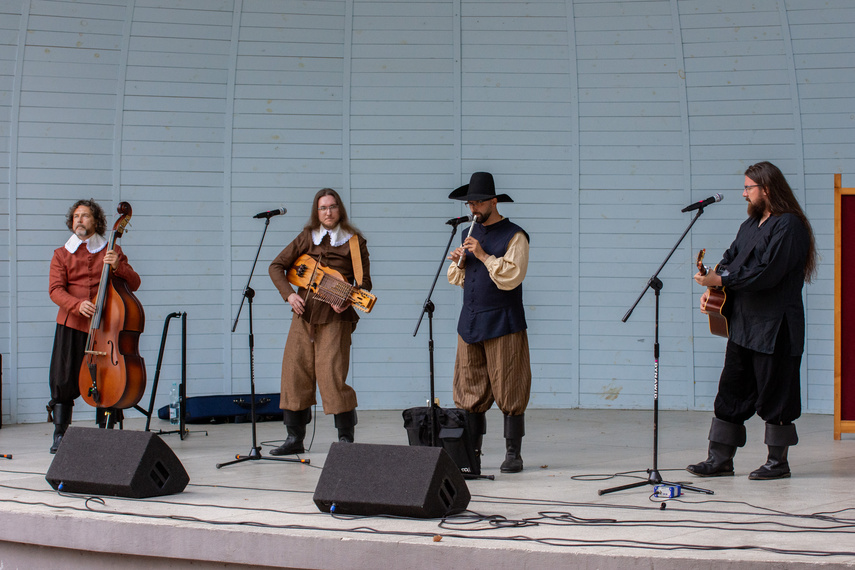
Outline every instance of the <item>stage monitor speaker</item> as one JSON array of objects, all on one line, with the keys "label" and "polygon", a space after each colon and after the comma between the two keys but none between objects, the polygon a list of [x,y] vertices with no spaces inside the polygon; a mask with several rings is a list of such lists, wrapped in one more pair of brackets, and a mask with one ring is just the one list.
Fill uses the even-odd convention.
[{"label": "stage monitor speaker", "polygon": [[471,498],[465,481],[458,468],[444,449],[436,447],[406,446],[348,443],[332,443],[313,497],[315,503],[321,511],[337,514],[380,515],[391,515],[415,518],[439,518],[464,511]]},{"label": "stage monitor speaker", "polygon": [[46,480],[55,490],[71,493],[141,498],[181,493],[190,480],[184,468],[169,446],[157,435],[147,432],[94,428],[69,427],[64,436],[47,473]]}]

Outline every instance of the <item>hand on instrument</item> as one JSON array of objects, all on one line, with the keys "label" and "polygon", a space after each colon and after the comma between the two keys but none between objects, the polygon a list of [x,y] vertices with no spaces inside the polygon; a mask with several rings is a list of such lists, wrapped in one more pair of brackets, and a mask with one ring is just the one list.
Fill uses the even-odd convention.
[{"label": "hand on instrument", "polygon": [[331,305],[333,309],[336,313],[342,313],[348,309],[351,305],[352,304],[350,300],[346,300],[342,305],[331,304]]},{"label": "hand on instrument", "polygon": [[305,300],[296,293],[291,293],[287,299],[288,303],[292,306],[292,308],[297,315],[302,315],[304,311],[305,307]]},{"label": "hand on instrument", "polygon": [[472,252],[475,256],[477,258],[483,262],[486,257],[486,253],[481,246],[479,241],[473,237],[469,236],[464,241],[462,245],[463,249]]},{"label": "hand on instrument", "polygon": [[85,317],[90,318],[95,314],[96,310],[96,306],[92,302],[88,300],[83,300],[78,307],[78,311],[81,315]]},{"label": "hand on instrument", "polygon": [[465,249],[461,246],[451,252],[447,259],[450,260],[456,264],[459,264],[460,260],[465,257]]},{"label": "hand on instrument", "polygon": [[700,300],[700,309],[702,314],[709,314],[707,310],[706,311],[706,306],[708,299],[710,295],[710,290],[708,289],[704,291]]},{"label": "hand on instrument", "polygon": [[703,286],[710,287],[719,287],[722,285],[721,276],[713,271],[708,271],[704,276],[699,272],[696,273],[693,278],[699,284]]},{"label": "hand on instrument", "polygon": [[104,259],[104,263],[110,265],[114,271],[117,269],[118,261],[118,254],[113,250],[108,250],[105,254]]}]

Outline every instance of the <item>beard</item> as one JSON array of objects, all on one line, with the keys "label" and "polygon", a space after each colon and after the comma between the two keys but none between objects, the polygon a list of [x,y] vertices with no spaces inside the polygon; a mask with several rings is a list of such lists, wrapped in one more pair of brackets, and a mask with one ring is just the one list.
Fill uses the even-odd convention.
[{"label": "beard", "polygon": [[765,204],[759,205],[749,201],[747,208],[747,212],[749,217],[758,219],[758,220],[762,219],[766,211]]}]

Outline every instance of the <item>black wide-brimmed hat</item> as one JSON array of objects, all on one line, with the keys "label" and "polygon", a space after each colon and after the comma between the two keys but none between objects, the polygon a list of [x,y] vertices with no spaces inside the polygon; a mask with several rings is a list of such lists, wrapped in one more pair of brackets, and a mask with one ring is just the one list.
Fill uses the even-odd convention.
[{"label": "black wide-brimmed hat", "polygon": [[514,202],[507,194],[496,195],[495,186],[492,174],[485,172],[474,172],[470,178],[470,183],[462,186],[458,188],[449,194],[449,198],[466,201],[481,201],[496,198],[498,202]]}]

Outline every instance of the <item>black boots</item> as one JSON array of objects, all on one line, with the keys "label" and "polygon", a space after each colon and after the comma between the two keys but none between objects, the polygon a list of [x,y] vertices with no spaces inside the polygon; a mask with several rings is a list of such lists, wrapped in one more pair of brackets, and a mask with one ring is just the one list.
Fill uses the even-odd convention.
[{"label": "black boots", "polygon": [[[737,449],[745,444],[746,436],[744,426],[713,418],[709,438],[709,458],[704,462],[687,466],[687,471],[699,476],[707,477],[718,476],[730,476],[734,475],[733,458]],[[750,473],[749,480],[770,480],[791,477],[787,458],[789,446],[796,445],[798,440],[794,424],[777,425],[766,423],[765,442],[768,448],[768,458],[766,463],[758,469]]]},{"label": "black boots", "polygon": [[305,451],[303,444],[306,432],[306,426],[311,420],[311,409],[307,408],[299,411],[283,410],[283,421],[285,425],[288,436],[282,445],[270,451],[270,455],[276,456],[297,454]]},{"label": "black boots", "polygon": [[355,425],[358,423],[357,418],[356,409],[350,411],[334,415],[334,424],[338,432],[338,441],[345,443],[353,443],[354,441]]},{"label": "black boots", "polygon": [[768,480],[786,478],[790,477],[791,473],[787,462],[788,447],[799,442],[794,424],[776,425],[766,423],[765,442],[768,448],[768,458],[766,463],[758,469],[750,473],[749,480]]},{"label": "black boots", "polygon": [[55,403],[52,412],[52,417],[55,428],[54,427],[53,443],[50,449],[50,454],[55,454],[67,429],[71,422],[72,416],[73,403]]},{"label": "black boots", "polygon": [[518,415],[514,416],[504,415],[504,436],[506,440],[506,457],[499,470],[504,473],[516,473],[523,470],[523,462],[520,454],[522,438],[525,434],[524,425],[524,415]]},{"label": "black boots", "polygon": [[734,424],[717,418],[713,418],[708,439],[709,443],[708,458],[703,462],[687,466],[686,470],[696,475],[704,477],[730,476],[734,474],[733,458],[738,448],[744,446],[746,439],[745,425]]},{"label": "black boots", "polygon": [[469,475],[480,475],[481,471],[481,461],[483,436],[486,432],[486,412],[467,412],[466,417],[466,429],[469,440],[469,448],[472,452]]}]

